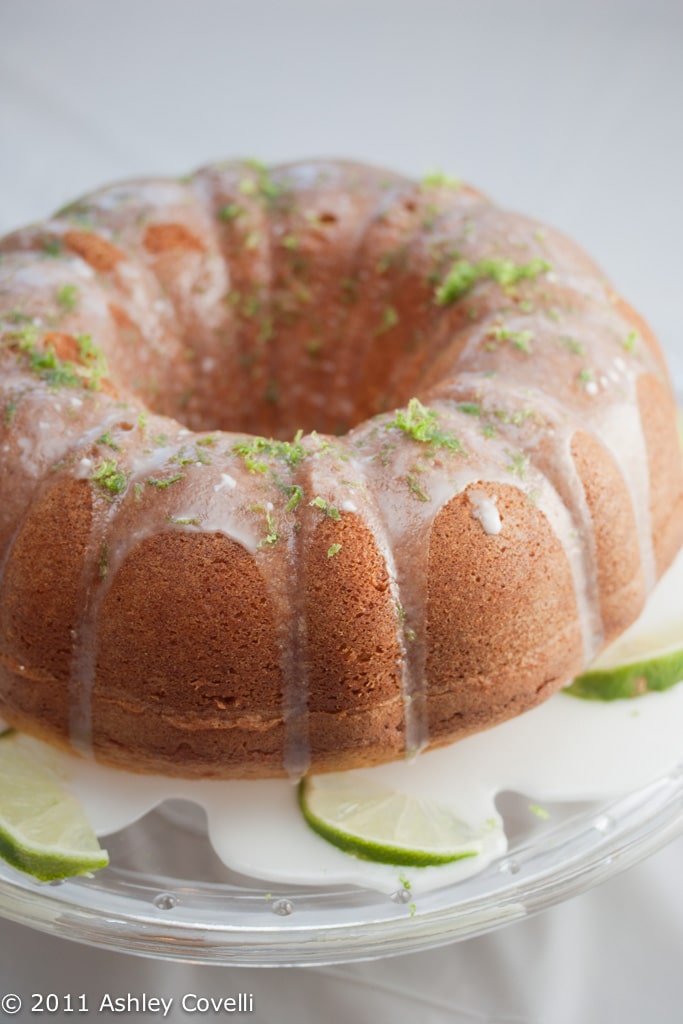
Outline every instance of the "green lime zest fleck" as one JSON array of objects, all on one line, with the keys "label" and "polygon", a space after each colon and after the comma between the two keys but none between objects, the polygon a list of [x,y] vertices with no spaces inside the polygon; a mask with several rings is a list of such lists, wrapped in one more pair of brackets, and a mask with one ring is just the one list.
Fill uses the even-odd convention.
[{"label": "green lime zest fleck", "polygon": [[356,301],[358,297],[358,282],[352,278],[343,278],[341,282],[341,287],[343,295],[343,300],[348,303],[351,303]]},{"label": "green lime zest fleck", "polygon": [[109,568],[109,561],[110,553],[108,544],[105,542],[101,546],[98,564],[99,573],[100,579],[104,580],[108,574]]},{"label": "green lime zest fleck", "polygon": [[508,259],[490,259],[481,261],[478,265],[481,275],[489,278],[504,287],[510,287],[522,280],[534,279],[543,273],[551,272],[552,268],[548,262],[542,259],[535,258],[525,264],[517,264]]},{"label": "green lime zest fleck", "polygon": [[31,370],[35,373],[52,388],[69,387],[73,388],[80,387],[82,383],[73,363],[59,359],[51,346],[47,346],[43,351],[35,350],[30,353],[30,362]]},{"label": "green lime zest fleck", "polygon": [[6,337],[10,348],[15,348],[28,356],[31,372],[47,383],[50,388],[71,387],[80,387],[83,383],[75,364],[59,358],[51,344],[38,345],[38,332],[34,324],[28,324],[19,330],[9,333]]},{"label": "green lime zest fleck", "polygon": [[639,336],[637,330],[631,330],[623,341],[622,344],[625,350],[629,353],[634,353],[636,349],[639,340]]},{"label": "green lime zest fleck", "polygon": [[128,480],[128,474],[119,468],[115,460],[106,460],[94,469],[90,476],[91,481],[99,488],[111,495],[116,495],[122,493],[126,488]]},{"label": "green lime zest fleck", "polygon": [[90,335],[86,334],[78,334],[76,338],[80,359],[85,370],[79,372],[84,373],[89,388],[93,390],[99,390],[102,378],[107,375],[108,369],[105,356],[100,348],[94,344]]},{"label": "green lime zest fleck", "polygon": [[251,438],[247,441],[234,445],[232,451],[241,456],[250,472],[266,473],[269,467],[263,458],[275,458],[283,461],[293,469],[306,457],[306,451],[301,442],[303,431],[299,430],[291,443],[274,439],[256,436]]},{"label": "green lime zest fleck", "polygon": [[561,345],[569,352],[576,355],[584,355],[586,350],[584,343],[574,337],[566,335],[562,335],[558,340]]},{"label": "green lime zest fleck", "polygon": [[530,459],[526,453],[522,452],[509,452],[510,460],[508,467],[508,471],[522,479],[526,477]]},{"label": "green lime zest fleck", "polygon": [[448,305],[454,302],[468,292],[481,276],[476,266],[465,260],[458,260],[452,266],[446,277],[437,288],[435,294],[436,305]]},{"label": "green lime zest fleck", "polygon": [[449,449],[453,451],[462,452],[463,448],[461,443],[456,437],[441,430],[439,426],[437,413],[433,410],[425,407],[417,398],[412,398],[405,409],[397,410],[395,418],[387,424],[387,428],[394,428],[398,429],[418,442]]},{"label": "green lime zest fleck", "polygon": [[411,492],[419,501],[426,502],[430,500],[428,495],[421,486],[418,481],[416,475],[412,473],[408,473],[406,478],[408,486]]},{"label": "green lime zest fleck", "polygon": [[106,431],[96,439],[96,444],[104,445],[116,451],[120,450],[120,446],[115,442],[112,436],[110,431]]},{"label": "green lime zest fleck", "polygon": [[394,307],[388,306],[384,310],[381,323],[375,330],[375,335],[380,335],[386,333],[399,323],[399,315]]},{"label": "green lime zest fleck", "polygon": [[342,547],[342,543],[334,543],[328,548],[327,555],[328,558],[331,558],[335,556],[341,551]]},{"label": "green lime zest fleck", "polygon": [[264,514],[266,522],[266,534],[256,546],[260,548],[265,545],[272,546],[278,541],[279,537],[274,518],[272,505],[269,503],[265,505],[254,505],[250,506],[251,511]]},{"label": "green lime zest fleck", "polygon": [[276,200],[283,193],[283,188],[272,180],[268,167],[260,161],[251,159],[244,162],[256,173],[256,178],[246,178],[239,182],[239,189],[242,194],[249,196],[257,196],[269,202]]},{"label": "green lime zest fleck", "polygon": [[522,408],[516,409],[512,412],[506,409],[498,409],[492,410],[493,416],[498,420],[508,425],[518,426],[522,426],[530,420],[536,420],[540,422],[541,418],[535,409],[531,405],[526,405]]},{"label": "green lime zest fleck", "polygon": [[426,215],[423,219],[422,224],[423,229],[430,231],[434,228],[435,225],[440,212],[439,207],[434,204],[428,204],[426,208]]},{"label": "green lime zest fleck", "polygon": [[17,326],[21,324],[30,324],[32,318],[18,309],[14,309],[2,314],[2,319],[8,323]]},{"label": "green lime zest fleck", "polygon": [[425,188],[445,188],[458,189],[462,186],[462,182],[456,177],[448,175],[438,170],[435,170],[428,173],[422,178],[421,185]]},{"label": "green lime zest fleck", "polygon": [[290,495],[289,499],[285,507],[285,513],[294,512],[303,499],[304,495],[303,488],[299,485],[284,485],[283,490]]},{"label": "green lime zest fleck", "polygon": [[462,402],[456,404],[455,408],[459,411],[470,416],[479,417],[482,412],[482,406],[476,403]]},{"label": "green lime zest fleck", "polygon": [[187,526],[185,525],[200,526],[200,519],[196,517],[184,517],[171,515],[167,515],[167,520],[174,525]]},{"label": "green lime zest fleck", "polygon": [[528,330],[515,331],[508,328],[503,325],[499,325],[492,328],[489,332],[490,336],[496,341],[507,341],[511,342],[514,348],[526,354],[532,354],[532,349],[533,333]]},{"label": "green lime zest fleck", "polygon": [[183,473],[178,473],[166,478],[147,477],[145,482],[149,485],[162,489],[168,488],[168,487],[184,478],[185,474]]},{"label": "green lime zest fleck", "polygon": [[8,400],[4,407],[3,414],[3,420],[6,425],[10,425],[14,419],[16,414],[18,404],[16,399],[14,398]]},{"label": "green lime zest fleck", "polygon": [[65,284],[59,288],[56,294],[56,300],[59,306],[66,312],[72,312],[76,307],[78,300],[78,289],[76,285],[72,284]]},{"label": "green lime zest fleck", "polygon": [[219,219],[224,222],[231,222],[244,213],[243,208],[234,203],[229,203],[222,206],[218,212]]},{"label": "green lime zest fleck", "polygon": [[43,251],[46,255],[54,258],[60,255],[62,251],[62,241],[58,238],[51,238],[53,239],[48,239],[43,242]]},{"label": "green lime zest fleck", "polygon": [[323,512],[325,516],[333,520],[337,521],[341,519],[341,516],[339,510],[320,496],[317,496],[310,501],[309,502],[309,506],[314,507]]},{"label": "green lime zest fleck", "polygon": [[465,260],[457,260],[443,281],[436,289],[435,300],[438,305],[449,305],[464,295],[480,280],[491,280],[505,288],[510,288],[522,280],[533,279],[553,268],[544,260],[536,258],[525,264],[518,264],[508,259],[486,259],[474,264]]},{"label": "green lime zest fleck", "polygon": [[548,820],[551,816],[549,811],[545,808],[539,805],[535,804],[528,805],[528,810],[538,818],[542,820]]},{"label": "green lime zest fleck", "polygon": [[291,251],[295,251],[299,246],[299,241],[297,237],[291,234],[283,237],[282,242],[283,247]]},{"label": "green lime zest fleck", "polygon": [[195,449],[191,451],[184,447],[169,459],[169,462],[182,467],[189,465],[193,465],[198,463],[207,464],[211,464],[211,459],[208,453],[203,452],[199,449]]},{"label": "green lime zest fleck", "polygon": [[261,312],[262,304],[260,297],[256,294],[249,294],[251,295],[244,296],[241,303],[241,312],[248,318],[252,318],[256,316]]},{"label": "green lime zest fleck", "polygon": [[392,269],[401,269],[405,266],[408,255],[408,248],[407,241],[391,249],[385,250],[380,256],[377,262],[376,269],[377,273],[381,275]]},{"label": "green lime zest fleck", "polygon": [[196,444],[200,446],[213,446],[216,442],[217,438],[215,434],[211,434],[196,440]]},{"label": "green lime zest fleck", "polygon": [[279,387],[277,381],[271,378],[267,383],[264,393],[264,400],[270,404],[278,404],[280,396]]}]

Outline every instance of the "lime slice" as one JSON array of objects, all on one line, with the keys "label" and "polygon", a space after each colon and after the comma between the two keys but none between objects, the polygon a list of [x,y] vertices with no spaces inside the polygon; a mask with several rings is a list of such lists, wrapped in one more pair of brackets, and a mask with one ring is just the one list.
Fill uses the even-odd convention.
[{"label": "lime slice", "polygon": [[18,734],[10,733],[0,738],[0,856],[17,868],[43,881],[53,880],[90,873],[107,865],[109,856],[101,847],[78,801],[62,788],[57,777],[48,767],[25,753],[21,748]]},{"label": "lime slice", "polygon": [[683,680],[683,603],[680,596],[683,591],[683,553],[679,553],[675,562],[659,583],[651,596],[641,617],[618,640],[602,653],[585,674],[578,677],[564,692],[577,697],[604,701],[633,698],[648,692],[666,690]]},{"label": "lime slice", "polygon": [[683,648],[657,653],[653,656],[640,661],[600,669],[595,667],[572,682],[565,692],[573,696],[585,699],[608,701],[634,698],[650,692],[667,690],[683,680]]},{"label": "lime slice", "polygon": [[303,779],[299,787],[299,804],[307,824],[323,838],[342,850],[367,860],[403,866],[418,866],[441,865],[477,855],[483,846],[471,830],[446,807],[377,785],[371,785],[365,777],[350,777],[346,772]]}]

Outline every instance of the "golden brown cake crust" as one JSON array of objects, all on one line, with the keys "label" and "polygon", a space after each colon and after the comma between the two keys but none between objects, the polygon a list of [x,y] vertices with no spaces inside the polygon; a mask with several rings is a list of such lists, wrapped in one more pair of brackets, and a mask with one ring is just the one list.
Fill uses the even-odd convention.
[{"label": "golden brown cake crust", "polygon": [[314,161],[274,167],[237,161],[203,169],[186,179],[129,181],[91,194],[40,225],[14,233],[0,243],[0,716],[21,729],[123,768],[192,777],[253,778],[370,766],[458,739],[530,708],[562,686],[635,619],[683,540],[683,486],[674,401],[660,348],[645,322],[613,292],[589,257],[559,233],[497,207],[475,190],[437,175],[418,183],[379,169],[342,161]]}]

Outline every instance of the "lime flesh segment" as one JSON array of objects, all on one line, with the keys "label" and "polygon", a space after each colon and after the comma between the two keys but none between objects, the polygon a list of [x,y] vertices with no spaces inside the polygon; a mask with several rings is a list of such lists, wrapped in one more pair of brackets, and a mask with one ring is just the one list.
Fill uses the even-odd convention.
[{"label": "lime flesh segment", "polygon": [[477,855],[482,846],[469,827],[456,817],[448,808],[379,786],[369,784],[367,779],[350,778],[346,772],[303,779],[299,787],[299,802],[302,813],[309,826],[324,839],[344,851],[366,860],[402,866],[422,867],[446,864]]},{"label": "lime flesh segment", "polygon": [[42,881],[50,881],[89,873],[108,865],[108,855],[101,847],[78,801],[61,786],[56,776],[46,767],[28,756],[17,743],[18,735],[10,733],[0,738],[0,856],[12,865]]}]

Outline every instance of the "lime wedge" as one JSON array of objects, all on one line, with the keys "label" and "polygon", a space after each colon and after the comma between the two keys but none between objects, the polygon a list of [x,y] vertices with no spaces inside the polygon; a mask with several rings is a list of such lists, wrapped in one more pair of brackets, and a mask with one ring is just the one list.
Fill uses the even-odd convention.
[{"label": "lime wedge", "polygon": [[675,562],[659,583],[651,596],[641,617],[613,644],[602,653],[589,669],[562,692],[578,697],[604,701],[633,698],[648,692],[666,690],[683,680],[683,603],[680,596],[683,591],[683,553],[679,553]]},{"label": "lime wedge", "polygon": [[101,847],[78,801],[63,789],[56,775],[45,765],[28,756],[21,748],[16,733],[9,733],[0,738],[0,856],[15,867],[43,881],[53,880],[90,873],[107,865],[109,856]]},{"label": "lime wedge", "polygon": [[370,784],[366,778],[350,777],[347,772],[303,779],[299,787],[299,804],[307,824],[323,838],[342,850],[367,860],[403,866],[425,866],[445,864],[477,855],[483,846],[469,827],[460,820],[446,807],[377,785]]}]

